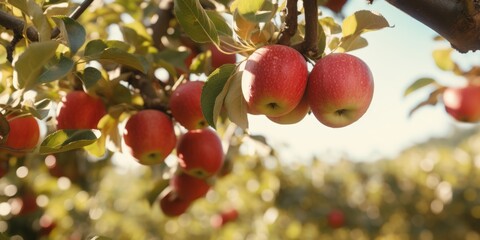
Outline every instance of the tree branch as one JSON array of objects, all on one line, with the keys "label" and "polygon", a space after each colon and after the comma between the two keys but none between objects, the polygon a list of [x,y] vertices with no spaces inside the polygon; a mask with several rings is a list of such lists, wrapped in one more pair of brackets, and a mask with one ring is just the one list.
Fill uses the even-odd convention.
[{"label": "tree branch", "polygon": [[[77,19],[85,12],[88,7],[92,4],[94,0],[85,0],[71,13],[69,17],[76,20]],[[52,31],[51,36],[51,38],[56,38],[60,33],[60,31],[58,27],[57,27]]]},{"label": "tree branch", "polygon": [[157,14],[157,20],[151,25],[153,42],[155,47],[160,50],[164,49],[165,47],[161,40],[163,36],[167,35],[167,31],[169,26],[170,18],[171,20],[174,16],[172,11],[173,9],[173,0],[161,0],[159,4],[159,7],[156,14]]},{"label": "tree branch", "polygon": [[318,6],[316,0],[304,0],[303,2],[305,14],[305,36],[304,40],[299,47],[295,47],[303,53],[310,57],[317,58],[318,54]]},{"label": "tree branch", "polygon": [[286,45],[290,45],[290,40],[295,34],[297,30],[298,24],[297,20],[298,14],[298,9],[297,4],[298,0],[287,0],[286,11],[285,27],[281,33],[281,36],[278,42],[278,44]]},{"label": "tree branch", "polygon": [[[0,25],[1,25],[8,29],[13,30],[14,34],[18,34],[23,36],[23,32],[25,28],[25,24],[24,21],[7,13],[3,11],[0,11]],[[34,41],[38,41],[38,33],[35,29],[34,27],[29,27],[26,31],[26,35],[29,40]]]},{"label": "tree branch", "polygon": [[472,0],[459,1],[445,0],[387,0],[388,3],[403,11],[432,29],[449,41],[453,48],[457,49],[460,53],[465,53],[471,50],[472,51],[480,50],[480,2]]}]

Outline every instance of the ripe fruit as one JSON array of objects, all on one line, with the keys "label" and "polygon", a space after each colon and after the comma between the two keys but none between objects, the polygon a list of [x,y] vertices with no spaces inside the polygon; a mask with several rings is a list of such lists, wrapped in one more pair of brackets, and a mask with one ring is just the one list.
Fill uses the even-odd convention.
[{"label": "ripe fruit", "polygon": [[168,216],[173,217],[178,216],[186,212],[186,211],[191,204],[191,201],[189,201],[182,199],[177,196],[171,191],[164,196],[160,199],[160,207],[163,213]]},{"label": "ripe fruit", "polygon": [[238,218],[239,215],[237,210],[235,209],[232,209],[221,212],[220,214],[218,214],[214,215],[211,219],[211,225],[216,228],[219,228],[225,225],[226,223],[234,221]]},{"label": "ripe fruit", "polygon": [[221,140],[215,132],[209,128],[204,128],[206,129],[191,130],[181,136],[177,148],[177,154],[179,158],[179,165],[185,172],[195,177],[204,178],[211,176],[217,173],[223,164],[224,155]]},{"label": "ripe fruit", "polygon": [[220,51],[215,45],[211,44],[207,46],[209,51],[210,49],[211,53],[211,65],[212,69],[216,69],[225,64],[235,64],[236,62],[236,55],[234,54],[227,54]]},{"label": "ripe fruit", "polygon": [[342,211],[338,210],[333,210],[328,214],[327,219],[328,225],[332,228],[339,228],[343,226],[345,222],[345,217]]},{"label": "ripe fruit", "polygon": [[191,201],[195,200],[202,197],[207,193],[211,186],[203,179],[197,178],[182,172],[174,176],[170,180],[170,185],[174,193],[180,198],[184,200]]},{"label": "ripe fruit", "polygon": [[8,151],[16,155],[27,150],[31,150],[35,148],[39,140],[40,134],[40,130],[36,119],[32,116],[18,117],[14,117],[10,115],[6,117],[9,124],[10,130],[6,142],[2,146],[14,151]]},{"label": "ripe fruit", "polygon": [[169,105],[170,105],[171,112],[175,120],[187,129],[190,130],[203,128],[208,126],[201,109],[201,99],[202,89],[205,83],[201,81],[190,81],[185,83],[178,86],[173,92],[171,96]]},{"label": "ripe fruit", "polygon": [[58,112],[57,119],[57,129],[96,129],[99,121],[106,113],[105,105],[100,98],[93,97],[82,91],[72,91],[67,94],[62,100],[59,106],[60,107]]},{"label": "ripe fruit", "polygon": [[155,110],[142,110],[130,117],[126,123],[123,138],[128,152],[140,163],[146,165],[150,165],[162,163],[167,156],[172,152],[176,144],[176,138],[172,121],[165,113]]},{"label": "ripe fruit", "polygon": [[298,105],[290,112],[284,115],[277,117],[268,117],[270,120],[279,124],[292,124],[300,122],[307,114],[309,112],[310,108],[308,104],[307,98],[305,94],[304,96]]},{"label": "ripe fruit", "polygon": [[360,58],[344,53],[334,53],[324,57],[317,62],[311,72],[309,78],[306,92],[311,110],[317,119],[326,126],[337,128],[346,126],[358,120],[367,110],[373,97],[374,85],[372,73],[366,64]]},{"label": "ripe fruit", "polygon": [[455,119],[462,122],[476,122],[480,121],[480,106],[477,104],[480,103],[480,86],[467,85],[469,86],[455,88],[451,87],[447,88],[443,94],[443,102],[445,106],[446,112],[450,115]]},{"label": "ripe fruit", "polygon": [[340,12],[347,1],[348,0],[328,0],[324,7],[326,7],[330,9],[334,12],[336,13]]},{"label": "ripe fruit", "polygon": [[283,45],[270,45],[259,48],[248,57],[242,77],[242,92],[247,104],[249,112],[263,114],[269,117],[277,117],[288,113],[296,107],[303,97],[307,81],[308,72],[306,62],[302,55],[294,49]]}]

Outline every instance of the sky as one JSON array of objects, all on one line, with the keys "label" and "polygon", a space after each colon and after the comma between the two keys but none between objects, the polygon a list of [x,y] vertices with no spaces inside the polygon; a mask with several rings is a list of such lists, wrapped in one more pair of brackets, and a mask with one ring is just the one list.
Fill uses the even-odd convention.
[{"label": "sky", "polygon": [[[409,118],[408,113],[417,103],[428,96],[429,90],[419,91],[405,98],[402,93],[413,81],[421,77],[432,77],[446,85],[463,85],[465,80],[447,72],[440,71],[436,66],[432,57],[432,50],[441,47],[449,47],[445,42],[435,42],[433,39],[437,34],[432,30],[384,1],[375,1],[374,5],[369,5],[364,1],[350,1],[344,8],[344,13],[347,17],[355,11],[363,9],[375,11],[383,15],[393,27],[374,32],[370,32],[363,35],[369,41],[369,47],[351,52],[351,54],[358,56],[368,64],[374,76],[375,88],[373,99],[368,111],[360,120],[349,126],[338,129],[328,128],[317,121],[313,115],[309,115],[299,123],[292,125],[279,125],[270,121],[263,116],[249,116],[249,129],[251,134],[260,134],[266,136],[270,144],[279,148],[285,160],[294,161],[310,159],[315,155],[326,161],[334,160],[344,157],[360,161],[370,161],[385,157],[390,158],[395,156],[404,149],[415,144],[425,141],[432,137],[447,137],[452,131],[452,127],[469,128],[472,124],[458,124],[446,114],[442,105],[423,107]],[[471,53],[466,55],[454,54],[455,59],[466,62],[480,64],[480,55]]]}]

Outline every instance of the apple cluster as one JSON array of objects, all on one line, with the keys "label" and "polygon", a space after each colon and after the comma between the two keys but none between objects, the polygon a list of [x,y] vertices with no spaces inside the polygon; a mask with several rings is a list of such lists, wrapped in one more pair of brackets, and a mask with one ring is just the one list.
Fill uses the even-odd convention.
[{"label": "apple cluster", "polygon": [[372,73],[366,63],[357,57],[346,53],[331,53],[317,61],[309,74],[306,61],[300,53],[291,47],[280,45],[269,45],[260,48],[253,52],[247,59],[243,70],[242,81],[242,92],[247,104],[247,109],[250,114],[263,114],[274,122],[282,124],[292,124],[301,121],[310,110],[318,120],[324,125],[335,128],[343,127],[353,123],[363,116],[370,104],[373,96],[374,85]]},{"label": "apple cluster", "polygon": [[161,195],[160,206],[166,216],[177,216],[185,212],[194,201],[204,196],[210,188],[210,179],[219,172],[224,160],[224,154],[221,140],[216,132],[209,128],[202,113],[200,100],[204,81],[188,81],[176,87],[170,98],[169,106],[173,119],[187,130],[177,138],[171,117],[162,111],[148,109],[139,111],[127,120],[123,137],[128,152],[140,163],[146,165],[160,164],[176,149],[179,171],[170,179],[169,186]]}]

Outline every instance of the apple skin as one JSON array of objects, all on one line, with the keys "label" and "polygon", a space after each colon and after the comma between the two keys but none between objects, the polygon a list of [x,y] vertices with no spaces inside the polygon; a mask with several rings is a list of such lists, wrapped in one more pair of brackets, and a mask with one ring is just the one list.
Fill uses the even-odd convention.
[{"label": "apple skin", "polygon": [[140,164],[149,165],[158,164],[162,163],[165,159],[173,150],[176,144],[176,137],[172,122],[169,116],[160,111],[147,109],[139,111],[128,119],[124,130],[123,137],[127,150]]},{"label": "apple skin", "polygon": [[310,73],[306,92],[309,104],[312,112],[319,121],[325,125],[334,128],[344,127],[351,124],[361,118],[367,110],[372,100],[374,89],[374,83],[372,74],[367,64],[357,57],[346,53],[334,53],[326,56],[318,61]]},{"label": "apple skin", "polygon": [[217,214],[212,217],[210,222],[212,226],[216,228],[220,228],[224,226],[226,224],[230,222],[234,221],[238,218],[239,214],[237,210],[233,208],[232,209],[224,211],[219,214]]},{"label": "apple skin", "polygon": [[332,228],[336,229],[337,228],[344,226],[345,222],[345,217],[343,212],[339,210],[333,210],[328,214],[327,219],[328,225]]},{"label": "apple skin", "polygon": [[442,97],[446,112],[456,120],[462,122],[472,123],[480,121],[480,106],[477,104],[480,103],[480,86],[468,85],[468,86],[453,88],[455,87],[450,87],[445,90]]},{"label": "apple skin", "polygon": [[242,75],[242,90],[243,96],[247,103],[248,111],[253,114],[263,114],[269,117],[276,117],[287,114],[297,106],[303,97],[307,83],[308,72],[306,62],[302,55],[297,51],[291,47],[280,45],[267,45],[256,50],[248,57]]},{"label": "apple skin", "polygon": [[299,122],[303,119],[304,119],[310,110],[310,106],[308,104],[307,98],[305,94],[304,96],[298,105],[290,112],[284,115],[277,117],[268,117],[270,120],[276,123],[281,124],[286,124],[284,125],[290,124],[294,124]]},{"label": "apple skin", "polygon": [[227,54],[220,51],[215,45],[211,44],[208,45],[208,50],[212,51],[211,52],[211,66],[213,70],[216,69],[225,64],[235,64],[236,62],[236,54]]},{"label": "apple skin", "polygon": [[62,100],[59,107],[57,118],[57,129],[96,129],[97,125],[100,120],[107,112],[103,101],[99,98],[94,97],[82,91],[72,91],[67,94]]},{"label": "apple skin", "polygon": [[206,180],[204,179],[197,178],[183,172],[181,172],[173,176],[170,180],[170,185],[173,192],[177,194],[178,197],[184,200],[191,201],[204,197],[209,190],[210,186]]},{"label": "apple skin", "polygon": [[10,115],[6,117],[10,127],[10,131],[8,135],[7,139],[3,146],[12,150],[7,152],[17,156],[21,156],[26,151],[33,150],[36,146],[39,140],[40,136],[40,131],[38,123],[33,116],[15,117]]},{"label": "apple skin", "polygon": [[217,133],[209,128],[204,128],[206,129],[192,130],[188,131],[180,137],[177,147],[177,153],[179,160],[179,164],[182,170],[188,174],[200,178],[207,178],[217,173],[222,167],[224,159],[224,154],[221,141]]},{"label": "apple skin", "polygon": [[192,202],[184,199],[182,199],[175,195],[174,192],[170,191],[167,194],[160,199],[159,204],[162,211],[165,215],[171,217],[175,217],[180,215],[186,212],[187,208],[188,209]]},{"label": "apple skin", "polygon": [[340,12],[345,4],[346,4],[347,0],[328,0],[324,7],[326,7],[330,9],[334,12],[336,13]]},{"label": "apple skin", "polygon": [[204,82],[200,81],[189,81],[185,83],[178,86],[173,92],[171,96],[169,104],[171,112],[175,120],[187,129],[190,130],[204,128],[208,126],[208,124],[204,117],[201,107],[201,96]]}]

